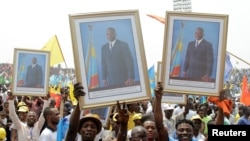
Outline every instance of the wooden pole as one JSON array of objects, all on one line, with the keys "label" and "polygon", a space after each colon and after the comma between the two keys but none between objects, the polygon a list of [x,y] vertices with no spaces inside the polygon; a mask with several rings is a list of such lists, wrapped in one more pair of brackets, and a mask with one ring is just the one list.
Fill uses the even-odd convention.
[{"label": "wooden pole", "polygon": [[61,47],[57,37],[57,35],[55,35],[56,39],[57,44],[58,43],[60,51],[62,55],[66,68],[67,70],[68,67],[65,60],[64,55],[63,55]]},{"label": "wooden pole", "polygon": [[234,57],[245,63],[250,66],[250,63],[244,60],[233,54],[227,51],[227,53],[228,53]]}]

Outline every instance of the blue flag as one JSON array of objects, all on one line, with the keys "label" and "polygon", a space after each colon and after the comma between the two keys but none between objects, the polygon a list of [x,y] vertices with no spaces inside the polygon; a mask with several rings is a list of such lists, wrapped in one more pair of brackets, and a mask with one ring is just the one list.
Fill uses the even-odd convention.
[{"label": "blue flag", "polygon": [[155,84],[155,77],[154,64],[148,71],[148,73],[150,85],[151,96],[154,97],[155,96],[154,92]]},{"label": "blue flag", "polygon": [[64,141],[62,140],[66,137],[66,133],[68,129],[69,123],[68,124],[68,119],[66,118],[60,118],[59,122],[57,126],[57,141]]}]

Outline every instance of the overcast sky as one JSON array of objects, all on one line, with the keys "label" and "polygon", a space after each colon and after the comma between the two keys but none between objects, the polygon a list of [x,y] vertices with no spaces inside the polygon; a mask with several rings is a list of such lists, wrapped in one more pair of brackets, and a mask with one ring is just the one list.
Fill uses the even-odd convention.
[{"label": "overcast sky", "polygon": [[[14,48],[41,49],[45,44],[53,35],[57,35],[64,56],[68,67],[74,67],[73,55],[68,15],[78,13],[97,12],[119,10],[138,9],[140,14],[141,25],[147,62],[148,68],[153,65],[157,65],[157,62],[162,60],[162,54],[164,34],[164,25],[157,21],[145,15],[148,14],[152,14],[164,17],[166,12],[167,11],[173,11],[173,4],[172,0],[101,0],[42,0],[38,1],[30,0],[2,0],[0,3],[0,15],[1,19],[0,28],[0,41],[1,51],[0,62],[6,62],[13,63],[13,58]],[[250,62],[250,50],[247,43],[249,39],[250,28],[249,5],[247,4],[248,0],[240,0],[236,1],[224,0],[191,0],[192,4],[192,12],[219,14],[228,14],[229,16],[227,44],[227,50],[244,60]],[[247,65],[241,62],[237,65],[239,66],[246,67]],[[233,64],[235,64],[235,59],[231,56]]]}]

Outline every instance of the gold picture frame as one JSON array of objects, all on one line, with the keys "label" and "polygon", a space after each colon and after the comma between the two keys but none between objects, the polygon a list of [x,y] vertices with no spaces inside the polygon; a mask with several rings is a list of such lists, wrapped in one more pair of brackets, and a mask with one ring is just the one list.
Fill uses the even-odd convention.
[{"label": "gold picture frame", "polygon": [[[24,96],[22,95],[33,96],[46,96],[48,93],[49,78],[50,66],[50,52],[48,51],[35,50],[27,49],[16,48],[14,49],[13,76],[12,91],[14,95],[19,95]],[[32,65],[33,61],[35,63],[36,61],[36,65]]]},{"label": "gold picture frame", "polygon": [[[228,15],[219,14],[199,13],[195,13],[170,11],[166,11],[166,20],[164,36],[164,42],[162,64],[163,65],[162,70],[164,89],[165,92],[170,92],[188,94],[192,94],[214,96],[218,96],[220,91],[223,89],[223,80],[225,63],[226,47],[227,39],[228,19]],[[195,42],[195,36],[197,37],[198,43]],[[199,39],[203,36],[202,40]]]},{"label": "gold picture frame", "polygon": [[[125,10],[121,11],[107,11],[95,13],[69,14],[69,17],[71,34],[77,80],[83,84],[86,94],[84,101],[83,108],[102,107],[116,104],[116,101],[125,101],[127,103],[145,100],[149,100],[151,98],[147,68],[140,21],[138,10]],[[115,30],[116,34],[111,35],[116,35],[117,40],[110,45],[114,47],[110,50],[106,35],[109,30],[109,34]],[[124,46],[122,48],[118,47],[118,43]],[[117,76],[126,76],[122,78]],[[127,77],[133,77],[130,79]],[[119,68],[126,67],[123,69]],[[120,69],[119,72],[116,70]]]}]

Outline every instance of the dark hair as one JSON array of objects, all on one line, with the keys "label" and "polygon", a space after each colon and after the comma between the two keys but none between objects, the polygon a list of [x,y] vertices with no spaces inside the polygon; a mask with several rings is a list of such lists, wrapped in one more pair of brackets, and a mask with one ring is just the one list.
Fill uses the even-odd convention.
[{"label": "dark hair", "polygon": [[185,123],[189,124],[193,127],[191,128],[194,128],[194,125],[192,121],[187,119],[181,119],[183,120],[179,120],[176,124],[175,126],[176,130],[177,128],[180,124]]},{"label": "dark hair", "polygon": [[131,135],[133,139],[134,133],[135,135],[138,131],[142,131],[144,136],[146,137],[147,135],[147,130],[142,126],[135,126],[131,131]]},{"label": "dark hair", "polygon": [[202,27],[198,27],[196,28],[202,32],[202,34],[204,34],[204,29]]},{"label": "dark hair", "polygon": [[52,114],[52,110],[50,110],[54,108],[50,107],[46,107],[43,112],[43,117],[44,115],[45,120],[47,120],[47,116]]},{"label": "dark hair", "polygon": [[243,107],[243,111],[244,115],[246,112],[247,114],[248,108],[250,108],[250,106],[245,106]]},{"label": "dark hair", "polygon": [[204,104],[200,104],[198,108],[199,109],[203,106],[207,107],[205,108],[208,109],[208,104],[206,103],[202,103]]},{"label": "dark hair", "polygon": [[143,123],[146,121],[154,121],[154,115],[151,113],[145,113],[147,114],[143,114],[141,120],[142,124]]},{"label": "dark hair", "polygon": [[243,105],[239,105],[238,109],[240,110],[244,110],[245,106]]},{"label": "dark hair", "polygon": [[113,34],[116,34],[116,32],[115,28],[111,27],[110,26],[107,30],[111,31]]}]

